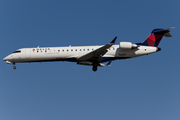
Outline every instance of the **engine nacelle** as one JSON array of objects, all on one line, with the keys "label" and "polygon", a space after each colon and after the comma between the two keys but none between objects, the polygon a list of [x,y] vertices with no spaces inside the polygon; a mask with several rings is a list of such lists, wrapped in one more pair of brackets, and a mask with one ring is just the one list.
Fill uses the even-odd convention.
[{"label": "engine nacelle", "polygon": [[120,49],[127,50],[134,49],[132,48],[137,48],[139,46],[135,44],[133,44],[130,42],[120,42],[119,47]]}]

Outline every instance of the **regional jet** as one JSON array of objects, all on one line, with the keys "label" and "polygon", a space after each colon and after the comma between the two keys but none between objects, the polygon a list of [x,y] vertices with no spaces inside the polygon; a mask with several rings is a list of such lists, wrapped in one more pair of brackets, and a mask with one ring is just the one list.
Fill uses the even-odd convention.
[{"label": "regional jet", "polygon": [[[168,37],[172,37],[170,33],[169,34],[171,28],[167,28],[169,29],[154,29],[146,40],[140,43],[136,43],[134,44],[130,42],[120,42],[119,45],[114,45],[117,38],[116,36],[109,44],[97,46],[79,46],[59,47],[47,47],[27,48],[22,48],[17,50],[9,55],[3,59],[6,63],[11,64],[11,63],[14,65],[13,68],[16,69],[15,63],[34,62],[43,62],[58,61],[62,61],[75,62],[80,65],[84,65],[91,66],[93,71],[97,71],[98,66],[99,67],[110,66],[111,62],[112,61],[120,59],[125,59],[137,57],[157,52],[161,50],[158,46],[163,36]],[[106,63],[107,61],[107,64],[103,64]]]}]

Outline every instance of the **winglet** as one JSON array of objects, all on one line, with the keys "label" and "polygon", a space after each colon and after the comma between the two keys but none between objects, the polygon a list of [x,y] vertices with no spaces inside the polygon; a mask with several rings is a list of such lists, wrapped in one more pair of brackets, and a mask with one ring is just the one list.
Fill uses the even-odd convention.
[{"label": "winglet", "polygon": [[110,66],[112,61],[111,61],[106,64],[104,64],[100,63],[100,67]]},{"label": "winglet", "polygon": [[117,36],[109,43],[113,43],[114,44],[117,38]]},{"label": "winglet", "polygon": [[111,61],[107,63],[107,66],[110,66],[112,61]]}]

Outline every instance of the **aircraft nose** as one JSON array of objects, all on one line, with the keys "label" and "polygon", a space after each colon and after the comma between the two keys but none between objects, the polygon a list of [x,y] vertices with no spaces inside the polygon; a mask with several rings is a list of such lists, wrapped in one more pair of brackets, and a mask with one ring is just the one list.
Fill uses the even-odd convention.
[{"label": "aircraft nose", "polygon": [[9,64],[11,64],[11,60],[9,56],[6,57],[2,60]]},{"label": "aircraft nose", "polygon": [[5,61],[7,60],[7,57],[6,57],[2,60]]},{"label": "aircraft nose", "polygon": [[9,54],[8,56],[7,56],[2,60],[5,61],[11,60],[11,58]]}]

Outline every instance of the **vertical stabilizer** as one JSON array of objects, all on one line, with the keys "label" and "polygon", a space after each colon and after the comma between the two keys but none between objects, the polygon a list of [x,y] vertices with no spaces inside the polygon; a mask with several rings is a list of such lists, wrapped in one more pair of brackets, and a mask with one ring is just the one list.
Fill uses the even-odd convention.
[{"label": "vertical stabilizer", "polygon": [[137,43],[137,45],[151,46],[156,47],[158,46],[163,36],[168,37],[172,37],[170,33],[169,34],[170,31],[169,30],[174,28],[169,28],[167,29],[154,29],[149,36],[145,41],[141,43]]}]

